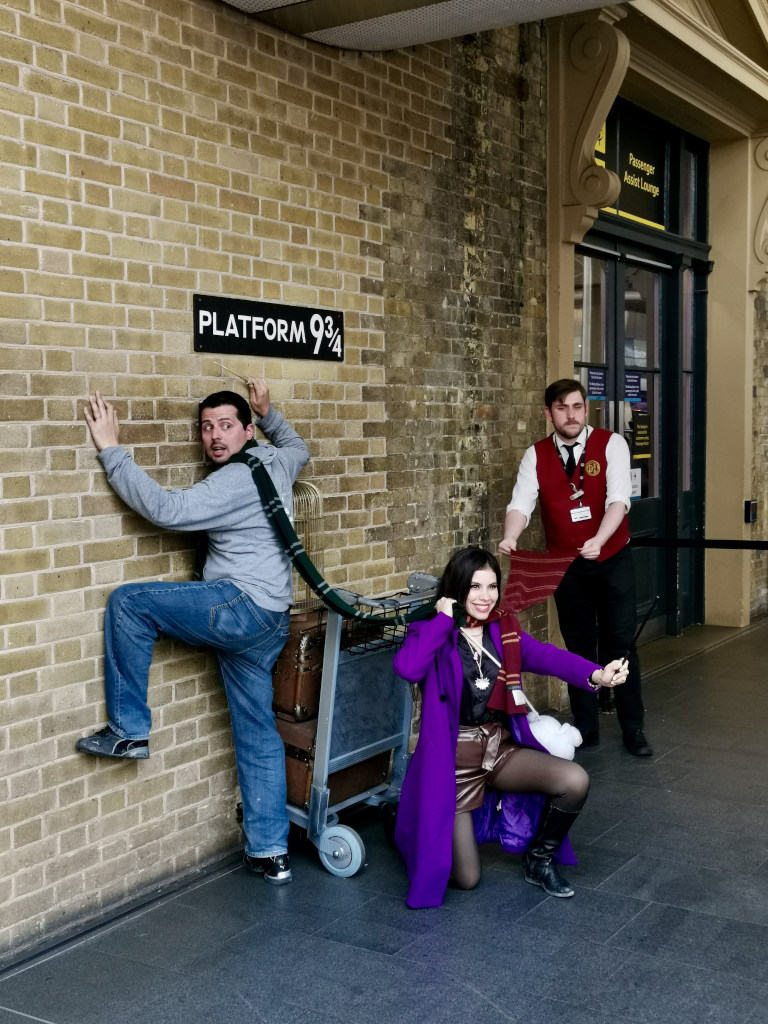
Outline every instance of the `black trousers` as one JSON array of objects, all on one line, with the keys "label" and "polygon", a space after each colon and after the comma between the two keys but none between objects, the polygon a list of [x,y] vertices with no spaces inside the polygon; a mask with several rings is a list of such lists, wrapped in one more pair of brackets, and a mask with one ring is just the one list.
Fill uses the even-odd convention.
[{"label": "black trousers", "polygon": [[[614,692],[617,715],[624,734],[628,735],[643,727],[643,711],[639,661],[633,642],[637,626],[634,568],[631,549],[627,546],[611,557],[601,562],[578,558],[571,564],[554,595],[562,634],[568,650],[603,665],[617,658],[628,657],[629,673],[626,683],[616,687]],[[575,725],[581,733],[599,733],[598,695],[569,685],[568,690]]]}]

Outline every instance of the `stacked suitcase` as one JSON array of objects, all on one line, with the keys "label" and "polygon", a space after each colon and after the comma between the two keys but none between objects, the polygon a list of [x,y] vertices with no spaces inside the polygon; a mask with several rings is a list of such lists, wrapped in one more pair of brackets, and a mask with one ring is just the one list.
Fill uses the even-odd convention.
[{"label": "stacked suitcase", "polygon": [[[325,630],[325,612],[321,610],[292,616],[288,640],[273,669],[273,703],[277,727],[285,746],[288,802],[303,808],[308,806],[312,779],[323,661]],[[329,776],[330,804],[336,804],[385,781],[389,771],[391,751],[384,751],[364,761],[340,769]]]}]

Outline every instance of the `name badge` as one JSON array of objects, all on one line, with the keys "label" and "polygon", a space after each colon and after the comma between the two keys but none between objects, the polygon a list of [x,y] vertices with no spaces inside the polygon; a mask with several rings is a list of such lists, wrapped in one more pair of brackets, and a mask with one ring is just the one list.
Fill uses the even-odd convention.
[{"label": "name badge", "polygon": [[521,689],[514,689],[513,692],[513,697],[515,705],[519,706],[526,703],[524,695]]},{"label": "name badge", "polygon": [[591,510],[589,506],[584,507],[574,508],[570,510],[570,515],[572,522],[578,522],[592,519],[591,518]]}]

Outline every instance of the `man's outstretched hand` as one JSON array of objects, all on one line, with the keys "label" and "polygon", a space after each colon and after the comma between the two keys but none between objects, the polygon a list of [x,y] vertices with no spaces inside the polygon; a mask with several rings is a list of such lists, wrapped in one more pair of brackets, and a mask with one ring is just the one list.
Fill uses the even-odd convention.
[{"label": "man's outstretched hand", "polygon": [[259,418],[265,417],[269,411],[270,406],[269,391],[265,378],[252,378],[248,377],[247,382],[249,397],[249,403],[252,410]]},{"label": "man's outstretched hand", "polygon": [[89,397],[89,404],[84,407],[84,415],[96,448],[101,451],[107,448],[119,445],[119,424],[116,411],[112,405],[101,396],[99,391]]}]

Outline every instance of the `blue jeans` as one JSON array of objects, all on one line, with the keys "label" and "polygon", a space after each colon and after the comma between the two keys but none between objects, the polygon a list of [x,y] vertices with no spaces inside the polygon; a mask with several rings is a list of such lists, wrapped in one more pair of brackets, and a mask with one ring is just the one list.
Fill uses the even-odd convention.
[{"label": "blue jeans", "polygon": [[289,613],[264,610],[231,582],[223,581],[133,583],[119,587],[110,595],[105,616],[105,684],[107,709],[112,727],[123,738],[148,739],[152,719],[147,702],[148,678],[154,641],[160,634],[214,649],[229,705],[242,801],[246,853],[259,858],[287,852],[288,827],[284,748],[276,729],[272,705],[272,668],[288,637]]}]

